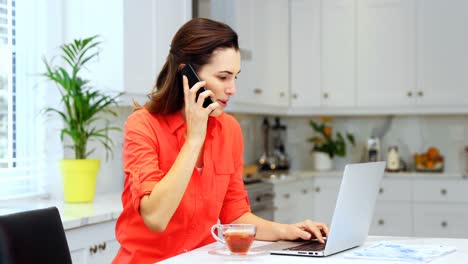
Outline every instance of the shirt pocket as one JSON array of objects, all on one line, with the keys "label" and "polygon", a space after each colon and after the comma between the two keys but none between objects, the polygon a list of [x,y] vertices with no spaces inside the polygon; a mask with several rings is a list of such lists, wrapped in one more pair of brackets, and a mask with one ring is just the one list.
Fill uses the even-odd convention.
[{"label": "shirt pocket", "polygon": [[234,166],[232,162],[229,162],[225,163],[215,164],[215,181],[216,195],[217,201],[221,202],[222,203],[225,197],[226,193],[228,189],[231,178],[234,173]]}]

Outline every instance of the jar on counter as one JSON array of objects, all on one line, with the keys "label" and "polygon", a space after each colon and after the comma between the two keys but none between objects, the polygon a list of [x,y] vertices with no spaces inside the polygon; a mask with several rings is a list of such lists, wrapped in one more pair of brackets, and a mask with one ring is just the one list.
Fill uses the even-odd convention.
[{"label": "jar on counter", "polygon": [[388,148],[387,159],[387,171],[396,172],[400,170],[400,160],[397,146],[391,146]]}]

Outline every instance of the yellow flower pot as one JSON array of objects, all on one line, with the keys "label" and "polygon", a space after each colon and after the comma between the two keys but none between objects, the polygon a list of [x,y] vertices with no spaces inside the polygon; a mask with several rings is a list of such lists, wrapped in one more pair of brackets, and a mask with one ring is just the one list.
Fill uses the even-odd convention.
[{"label": "yellow flower pot", "polygon": [[100,160],[94,159],[67,159],[59,161],[59,167],[62,173],[64,190],[64,198],[65,202],[74,203],[92,202],[94,198],[97,176],[100,166]]}]

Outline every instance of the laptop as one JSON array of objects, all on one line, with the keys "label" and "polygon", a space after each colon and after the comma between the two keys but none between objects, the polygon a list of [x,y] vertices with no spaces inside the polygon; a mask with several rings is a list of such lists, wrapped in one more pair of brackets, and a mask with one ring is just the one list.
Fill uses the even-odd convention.
[{"label": "laptop", "polygon": [[344,173],[341,183],[333,216],[331,222],[328,236],[324,244],[319,243],[316,239],[300,242],[282,241],[259,247],[259,249],[270,251],[270,254],[279,255],[293,255],[314,257],[321,256],[319,257],[327,256],[362,245],[367,238],[381,181],[383,177],[386,164],[385,162],[372,162],[370,163],[349,164],[345,166]]}]

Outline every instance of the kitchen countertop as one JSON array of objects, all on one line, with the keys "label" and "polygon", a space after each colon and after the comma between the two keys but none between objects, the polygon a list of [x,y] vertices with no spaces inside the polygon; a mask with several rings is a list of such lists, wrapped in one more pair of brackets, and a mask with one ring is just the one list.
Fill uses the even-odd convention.
[{"label": "kitchen countertop", "polygon": [[[220,244],[216,242],[203,247],[168,259],[158,263],[208,263],[272,263],[323,263],[353,263],[357,264],[372,263],[376,263],[375,260],[352,259],[344,258],[344,252],[327,257],[313,257],[291,256],[263,255],[244,258],[241,256],[222,256],[210,254],[207,251],[224,247]],[[465,263],[468,258],[468,239],[429,238],[419,238],[371,236],[367,240],[363,246],[350,250],[355,250],[366,246],[377,241],[392,241],[397,243],[419,245],[423,244],[453,246],[457,248],[457,251],[438,258],[430,262],[432,264],[458,264]],[[255,241],[252,247],[256,247],[268,244],[269,242]],[[378,263],[411,263],[409,262],[381,261]]]},{"label": "kitchen countertop", "polygon": [[93,203],[66,203],[62,200],[45,198],[33,198],[4,201],[0,201],[0,215],[3,215],[18,212],[55,206],[58,208],[63,224],[65,230],[67,230],[101,222],[116,220],[122,211],[121,194],[119,191],[118,193],[96,194],[95,199]]},{"label": "kitchen countertop", "polygon": [[[287,174],[282,173],[280,174],[274,174],[269,178],[265,178],[262,180],[272,183],[292,182],[294,181],[316,177],[341,177],[344,171],[314,171],[312,170],[308,171],[304,170],[305,171],[292,171]],[[450,173],[446,172],[442,173],[434,173],[412,172],[386,172],[384,176],[386,178],[402,178],[419,179],[423,178],[432,179],[465,179],[468,177],[462,173]]]}]

